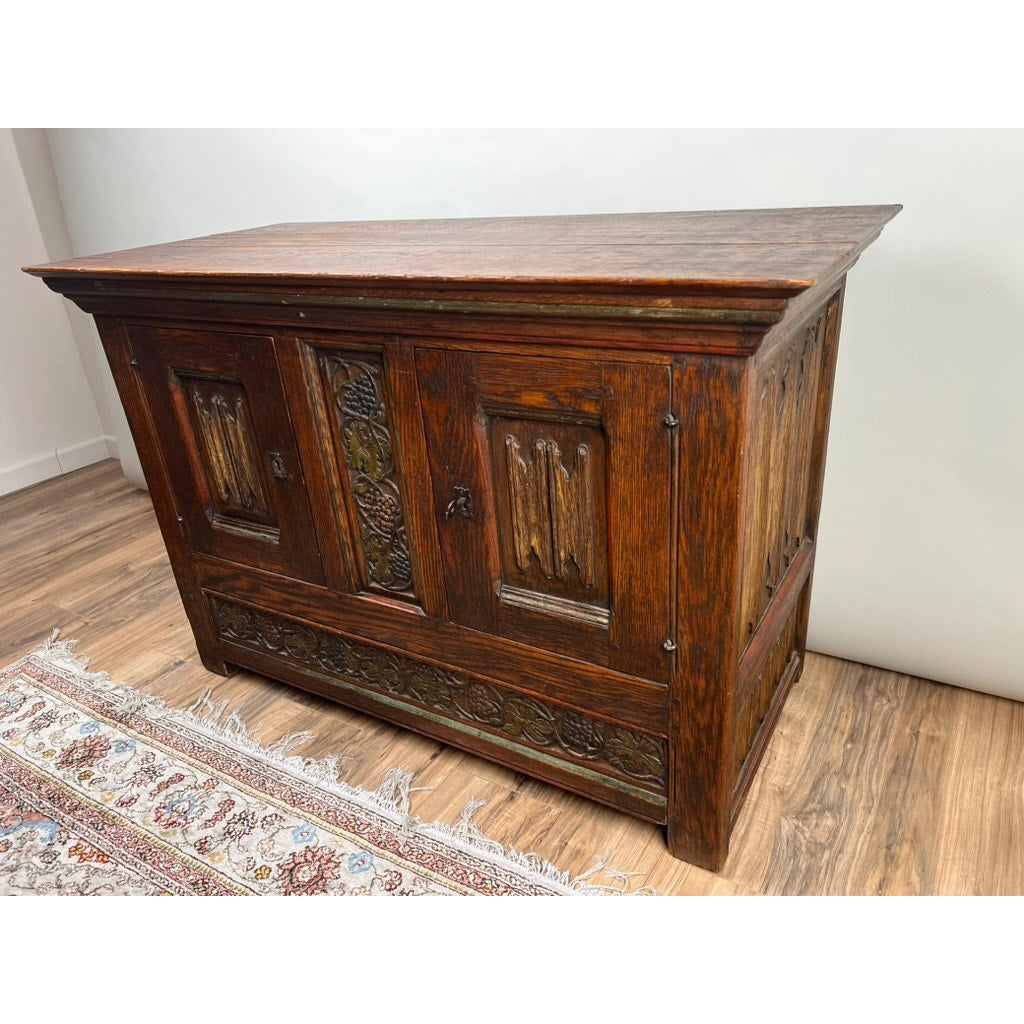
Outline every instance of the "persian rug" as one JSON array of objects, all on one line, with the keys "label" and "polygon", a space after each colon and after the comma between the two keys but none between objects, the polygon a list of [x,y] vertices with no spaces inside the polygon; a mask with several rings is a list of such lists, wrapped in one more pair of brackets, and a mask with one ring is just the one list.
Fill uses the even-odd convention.
[{"label": "persian rug", "polygon": [[[519,854],[485,838],[472,822],[480,802],[470,802],[456,825],[424,824],[409,813],[411,775],[391,770],[374,793],[337,781],[339,757],[316,761],[289,755],[309,734],[296,734],[265,748],[250,734],[239,714],[213,704],[208,693],[187,711],[173,710],[154,698],[111,681],[105,673],[86,672],[87,663],[73,655],[73,642],[57,639],[56,631],[45,646],[0,672],[0,894],[393,895],[458,894],[537,895],[626,892],[631,876],[609,870],[601,857],[591,870],[574,879],[533,854]],[[600,872],[611,884],[596,884]]]}]

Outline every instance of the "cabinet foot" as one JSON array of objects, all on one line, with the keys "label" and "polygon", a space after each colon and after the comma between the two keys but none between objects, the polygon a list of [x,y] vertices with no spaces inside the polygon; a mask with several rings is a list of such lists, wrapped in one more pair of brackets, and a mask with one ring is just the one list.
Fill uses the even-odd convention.
[{"label": "cabinet foot", "polygon": [[226,662],[216,655],[205,653],[199,651],[202,663],[207,670],[223,676],[230,676],[236,673],[238,670],[237,666]]},{"label": "cabinet foot", "polygon": [[728,835],[713,839],[696,837],[693,833],[674,825],[670,822],[666,827],[666,840],[670,854],[674,857],[712,872],[720,872],[724,865],[728,855]]}]

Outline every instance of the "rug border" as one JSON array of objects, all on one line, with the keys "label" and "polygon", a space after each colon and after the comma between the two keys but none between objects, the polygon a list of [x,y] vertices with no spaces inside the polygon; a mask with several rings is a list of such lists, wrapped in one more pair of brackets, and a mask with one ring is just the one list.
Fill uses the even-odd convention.
[{"label": "rug border", "polygon": [[[293,733],[268,746],[254,737],[237,710],[231,711],[227,702],[217,706],[209,689],[188,709],[172,708],[161,699],[114,680],[105,671],[89,671],[89,659],[75,654],[78,640],[61,638],[59,629],[54,629],[44,644],[14,662],[0,668],[1,673],[15,672],[32,661],[44,668],[73,676],[75,680],[121,700],[121,715],[140,714],[156,723],[165,718],[195,731],[304,784],[314,786],[384,816],[398,828],[447,845],[498,870],[510,872],[557,895],[654,895],[648,887],[629,889],[636,874],[621,872],[608,867],[608,852],[595,857],[593,866],[575,878],[535,853],[522,853],[487,837],[476,825],[473,817],[485,801],[470,799],[452,826],[439,821],[425,823],[409,811],[413,774],[391,768],[376,791],[350,785],[339,778],[340,754],[317,760],[290,754],[291,749],[313,737],[308,732]],[[610,879],[610,883],[598,883],[599,875]]]}]

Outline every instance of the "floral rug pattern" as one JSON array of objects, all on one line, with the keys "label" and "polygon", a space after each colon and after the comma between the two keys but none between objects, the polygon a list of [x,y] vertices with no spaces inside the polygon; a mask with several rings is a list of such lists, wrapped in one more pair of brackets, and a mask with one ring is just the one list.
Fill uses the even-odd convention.
[{"label": "floral rug pattern", "polygon": [[408,814],[409,776],[391,771],[376,794],[335,782],[337,761],[315,762],[287,756],[287,743],[262,749],[237,718],[173,711],[154,699],[110,682],[103,673],[86,673],[67,642],[53,639],[47,647],[0,672],[0,894],[271,894],[288,895],[561,894],[609,890],[587,883],[591,873],[574,880],[532,855],[518,855],[484,839],[472,824],[473,804],[457,826],[425,825]]}]

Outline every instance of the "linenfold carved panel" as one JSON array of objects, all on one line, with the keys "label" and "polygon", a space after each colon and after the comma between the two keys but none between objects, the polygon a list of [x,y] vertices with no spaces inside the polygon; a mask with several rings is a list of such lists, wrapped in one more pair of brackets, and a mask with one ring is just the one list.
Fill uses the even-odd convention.
[{"label": "linenfold carved panel", "polygon": [[667,776],[667,754],[665,741],[513,690],[470,677],[464,678],[448,670],[286,618],[214,597],[211,601],[220,637],[352,679],[370,689],[419,704],[459,721],[473,723],[510,740],[550,752],[571,761],[663,791]]},{"label": "linenfold carved panel", "polygon": [[746,513],[746,530],[742,595],[742,624],[741,649],[753,634],[804,541],[809,538],[809,494],[816,406],[820,384],[825,316],[820,317],[795,336],[759,368],[751,434],[749,498]]},{"label": "linenfold carved panel", "polygon": [[576,564],[583,587],[593,588],[595,554],[593,472],[589,446],[581,443],[576,447],[574,471],[567,469],[557,442],[540,438],[533,443],[529,464],[521,456],[521,446],[513,434],[506,434],[505,441],[511,500],[513,542],[517,567],[522,571],[528,571],[531,552],[536,555],[546,576],[564,580],[568,574],[570,560]]},{"label": "linenfold carved panel", "polygon": [[179,378],[185,397],[189,415],[198,441],[198,447],[215,508],[215,515],[227,520],[236,519],[264,525],[274,522],[260,452],[255,439],[245,394],[239,383],[201,378]]},{"label": "linenfold carved panel", "polygon": [[321,353],[321,365],[326,381],[339,455],[344,462],[355,525],[361,544],[368,588],[396,595],[415,597],[412,567],[394,443],[389,418],[379,358],[372,353]]},{"label": "linenfold carved panel", "polygon": [[[606,529],[604,503],[604,436],[596,425],[498,417],[492,421],[491,435],[497,518],[506,600],[530,600],[522,595],[534,592],[555,602],[550,609],[573,615],[572,605],[607,607]],[[584,607],[579,613],[592,619]]]}]

